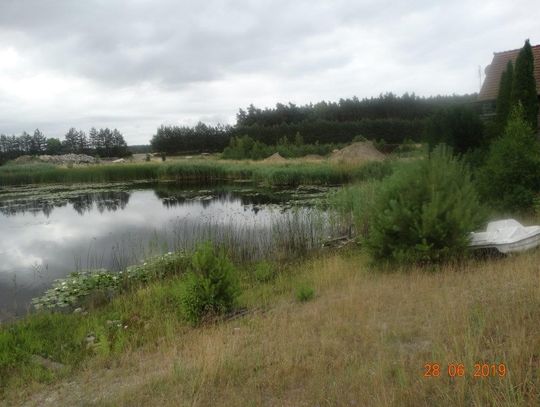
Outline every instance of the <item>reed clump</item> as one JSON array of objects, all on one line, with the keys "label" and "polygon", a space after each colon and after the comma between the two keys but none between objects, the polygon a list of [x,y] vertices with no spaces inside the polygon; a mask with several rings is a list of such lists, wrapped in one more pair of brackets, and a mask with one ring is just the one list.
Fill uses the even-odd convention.
[{"label": "reed clump", "polygon": [[68,168],[45,164],[5,165],[0,167],[0,186],[59,183],[63,184],[151,180],[171,180],[207,182],[225,180],[250,180],[271,185],[282,185],[293,186],[301,184],[338,184],[354,181],[384,177],[393,171],[391,162],[365,164],[356,166],[326,163],[287,163],[283,164],[216,161],[174,161],[162,163],[146,163],[103,164]]}]

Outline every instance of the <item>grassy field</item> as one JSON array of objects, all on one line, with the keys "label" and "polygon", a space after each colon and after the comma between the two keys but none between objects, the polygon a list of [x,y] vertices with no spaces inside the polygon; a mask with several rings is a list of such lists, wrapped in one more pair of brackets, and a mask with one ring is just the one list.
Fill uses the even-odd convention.
[{"label": "grassy field", "polygon": [[326,162],[322,163],[296,162],[282,164],[209,160],[178,160],[169,162],[159,163],[152,162],[148,163],[107,164],[67,168],[47,164],[5,165],[0,167],[0,186],[53,183],[65,184],[149,180],[170,180],[207,182],[225,180],[250,180],[271,185],[297,185],[302,183],[315,184],[337,184],[352,181],[359,181],[388,174],[391,170],[391,164],[377,162],[361,165],[337,165]]},{"label": "grassy field", "polygon": [[[21,373],[11,377],[5,386],[4,405],[67,406],[88,405],[113,406],[153,405],[231,406],[272,405],[287,406],[430,406],[439,405],[504,406],[539,405],[540,399],[540,251],[499,259],[475,260],[434,270],[407,269],[384,272],[373,267],[362,252],[355,250],[328,254],[282,267],[271,282],[256,282],[245,269],[241,305],[250,312],[242,317],[198,328],[188,327],[181,317],[175,298],[182,285],[181,278],[154,283],[121,297],[87,315],[73,314],[40,317],[48,335],[70,337],[76,332],[83,339],[90,329],[94,335],[109,339],[104,346],[88,347],[87,355],[72,359],[55,356],[67,366],[57,374],[32,366],[40,375]],[[474,363],[505,364],[505,376],[474,377]],[[299,287],[314,288],[314,298],[306,303],[296,299]],[[440,363],[441,372],[439,377],[424,377],[426,363]],[[464,376],[448,377],[448,364],[464,364]],[[65,355],[80,355],[67,345],[63,351]],[[34,336],[41,335],[37,318],[32,331]],[[111,327],[118,320],[120,328]],[[60,338],[56,347],[62,349]]]}]

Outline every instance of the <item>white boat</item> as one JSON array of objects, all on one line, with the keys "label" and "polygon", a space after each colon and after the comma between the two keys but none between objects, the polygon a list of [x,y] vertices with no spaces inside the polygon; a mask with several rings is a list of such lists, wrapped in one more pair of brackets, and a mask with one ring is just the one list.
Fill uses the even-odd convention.
[{"label": "white boat", "polygon": [[474,249],[495,249],[502,253],[519,252],[534,248],[540,245],[540,226],[524,226],[514,219],[506,219],[488,223],[487,228],[485,232],[472,232],[469,246]]}]

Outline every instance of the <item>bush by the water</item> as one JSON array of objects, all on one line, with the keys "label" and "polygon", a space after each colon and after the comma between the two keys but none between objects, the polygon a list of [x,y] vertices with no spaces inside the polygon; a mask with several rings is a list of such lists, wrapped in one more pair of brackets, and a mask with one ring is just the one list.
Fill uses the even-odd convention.
[{"label": "bush by the water", "polygon": [[405,263],[429,263],[446,261],[463,255],[467,248],[469,233],[477,228],[482,222],[484,213],[467,167],[446,148],[441,146],[435,149],[429,158],[408,163],[380,184],[375,201],[371,208],[372,220],[367,241],[371,253],[377,260]]},{"label": "bush by the water", "polygon": [[525,120],[523,109],[519,104],[511,113],[503,136],[493,142],[479,177],[480,193],[495,207],[505,210],[527,209],[532,207],[536,197],[540,196],[540,145],[530,124]]},{"label": "bush by the water", "polygon": [[183,311],[187,319],[193,324],[197,324],[205,318],[214,317],[231,311],[235,307],[239,291],[239,284],[236,269],[223,251],[216,253],[210,242],[199,245],[192,257],[192,263],[187,278],[185,291],[182,298]]}]

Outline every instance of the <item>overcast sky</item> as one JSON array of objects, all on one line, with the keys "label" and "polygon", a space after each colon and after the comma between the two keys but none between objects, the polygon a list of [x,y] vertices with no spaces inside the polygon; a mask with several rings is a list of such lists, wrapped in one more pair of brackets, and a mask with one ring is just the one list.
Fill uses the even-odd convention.
[{"label": "overcast sky", "polygon": [[119,128],[130,145],[147,143],[160,124],[233,123],[238,109],[249,105],[272,106],[278,102],[299,104],[357,96],[361,98],[388,92],[427,95],[477,92],[479,88],[478,67],[489,65],[493,51],[519,48],[528,37],[533,45],[540,43],[540,5],[538,0],[444,0],[418,0],[406,1],[364,0],[190,1],[166,0],[0,0],[0,133],[14,134],[39,128],[49,137],[61,137],[72,126],[88,130],[91,126]]}]

